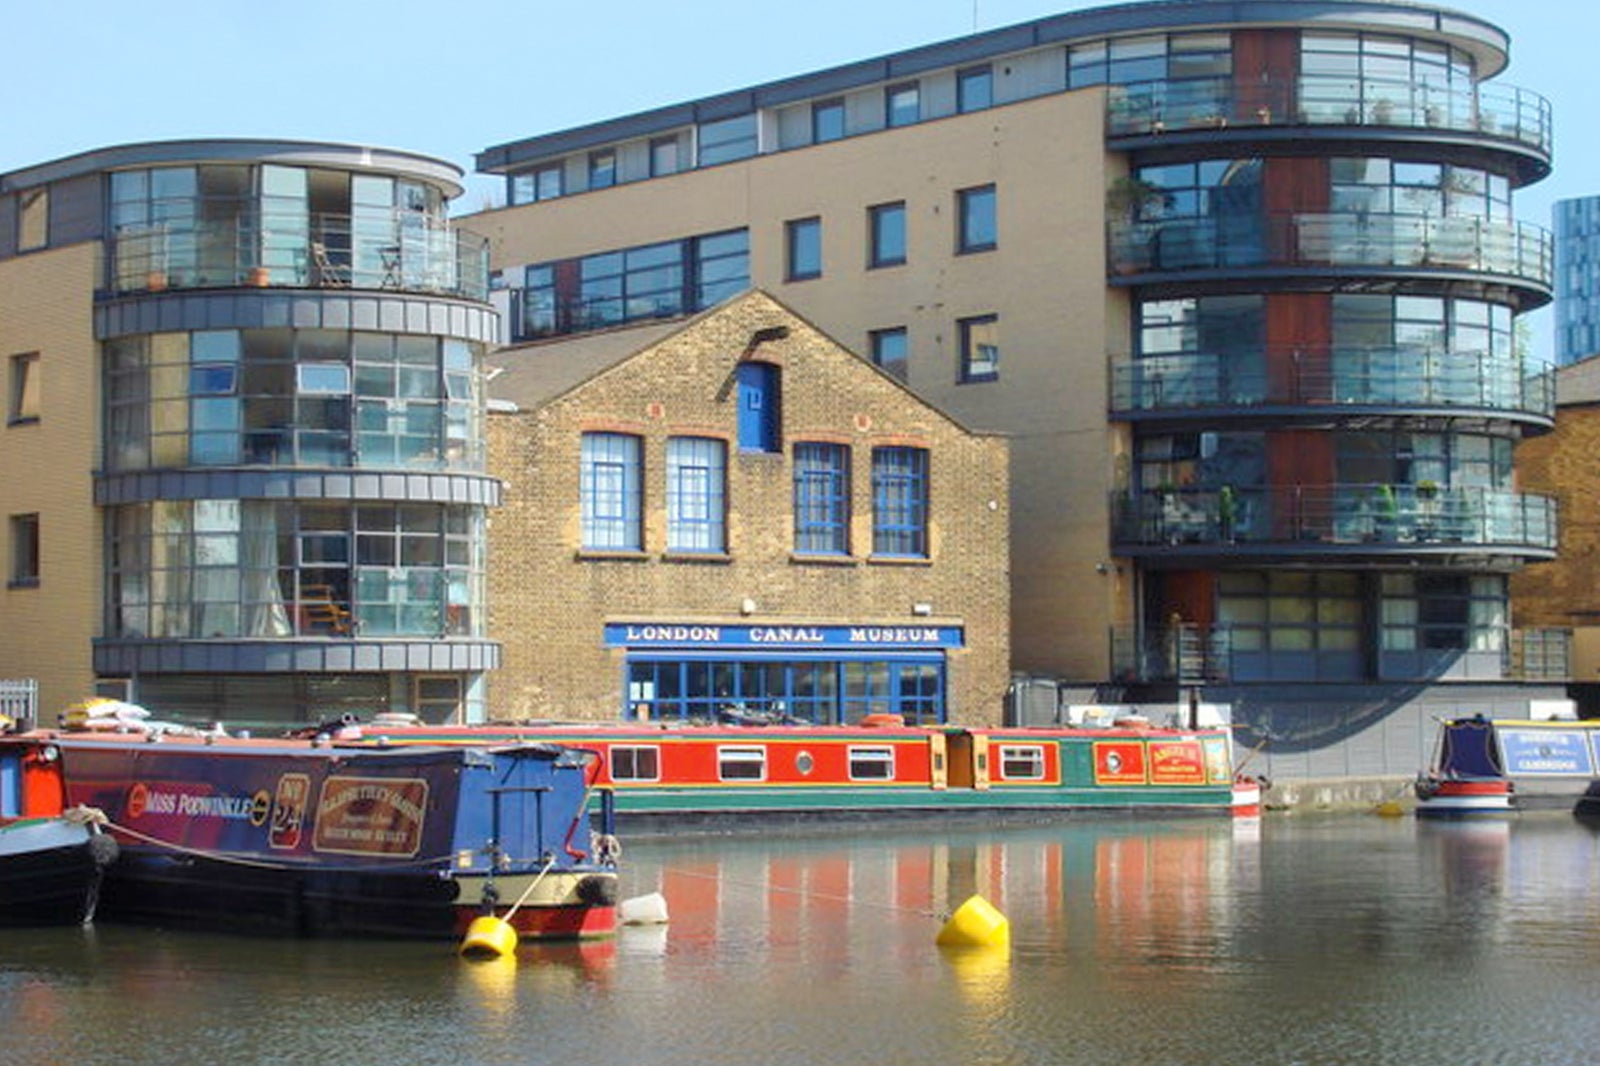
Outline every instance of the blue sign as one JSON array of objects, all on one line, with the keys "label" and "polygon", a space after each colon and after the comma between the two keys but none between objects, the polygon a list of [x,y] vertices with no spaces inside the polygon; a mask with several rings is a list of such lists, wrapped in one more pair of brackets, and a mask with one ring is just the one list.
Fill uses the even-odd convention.
[{"label": "blue sign", "polygon": [[692,648],[816,649],[843,650],[928,648],[935,649],[963,647],[963,628],[932,625],[891,625],[827,626],[794,624],[772,625],[724,625],[696,623],[612,623],[605,626],[604,638],[607,646],[636,648],[657,647]]},{"label": "blue sign", "polygon": [[1595,776],[1595,762],[1588,740],[1588,731],[1583,729],[1552,728],[1522,728],[1497,725],[1505,772],[1511,776]]}]

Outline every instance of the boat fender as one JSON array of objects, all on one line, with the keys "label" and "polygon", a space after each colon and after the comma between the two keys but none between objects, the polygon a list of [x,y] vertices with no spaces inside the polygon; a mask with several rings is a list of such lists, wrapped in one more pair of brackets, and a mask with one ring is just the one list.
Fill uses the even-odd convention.
[{"label": "boat fender", "polygon": [[618,884],[615,877],[609,876],[591,875],[580,880],[576,887],[577,896],[583,902],[592,906],[615,906],[619,898]]}]

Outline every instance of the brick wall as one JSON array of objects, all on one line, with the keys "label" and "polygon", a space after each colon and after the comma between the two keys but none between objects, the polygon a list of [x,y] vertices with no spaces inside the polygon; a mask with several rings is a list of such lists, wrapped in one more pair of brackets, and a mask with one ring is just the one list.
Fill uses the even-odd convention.
[{"label": "brick wall", "polygon": [[[611,620],[703,621],[734,625],[791,622],[962,625],[967,647],[950,655],[946,687],[950,718],[965,724],[998,723],[1009,678],[1007,444],[1003,438],[969,433],[763,294],[752,293],[690,322],[684,329],[543,405],[489,419],[490,468],[507,483],[506,503],[490,520],[490,633],[504,645],[503,667],[490,681],[490,716],[614,720],[622,708],[623,652],[602,646],[602,625]],[[643,439],[644,552],[626,557],[584,557],[580,550],[579,460],[581,433],[600,430],[635,433]],[[709,560],[666,555],[665,450],[669,436],[715,436],[728,440],[728,553]],[[852,445],[852,527],[848,560],[804,561],[793,558],[792,442],[822,440]],[[871,561],[871,447],[912,443],[930,451],[930,557],[926,563]],[[736,366],[757,330],[787,326],[788,336],[762,342],[755,357],[781,366],[783,449],[775,454],[740,454],[736,439]],[[497,359],[515,375],[517,359],[551,358],[550,350],[501,352]],[[932,605],[932,618],[912,616],[914,602]]]}]

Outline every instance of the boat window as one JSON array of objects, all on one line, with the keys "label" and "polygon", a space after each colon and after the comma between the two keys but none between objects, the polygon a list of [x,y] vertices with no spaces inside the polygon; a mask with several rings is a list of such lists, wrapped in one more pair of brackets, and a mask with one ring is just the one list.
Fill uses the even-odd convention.
[{"label": "boat window", "polygon": [[851,780],[892,780],[894,776],[894,753],[891,747],[860,747],[852,746],[849,750],[849,776]]},{"label": "boat window", "polygon": [[725,781],[762,781],[766,779],[766,749],[761,747],[745,747],[725,746],[718,749],[719,763],[719,779]]},{"label": "boat window", "polygon": [[1032,745],[1000,745],[999,752],[1000,776],[1002,780],[1041,780],[1046,776],[1043,747]]},{"label": "boat window", "polygon": [[655,746],[613,746],[610,750],[610,773],[612,781],[658,781],[660,777],[659,766],[659,749]]}]

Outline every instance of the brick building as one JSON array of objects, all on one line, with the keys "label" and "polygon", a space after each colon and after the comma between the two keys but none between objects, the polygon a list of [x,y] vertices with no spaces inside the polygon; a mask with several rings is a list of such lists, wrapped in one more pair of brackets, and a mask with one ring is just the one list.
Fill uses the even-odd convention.
[{"label": "brick building", "polygon": [[[1548,492],[1558,499],[1562,512],[1561,550],[1555,561],[1517,573],[1511,583],[1513,609],[1524,632],[1544,631],[1550,644],[1560,646],[1570,638],[1571,693],[1589,716],[1600,712],[1600,570],[1595,565],[1600,546],[1600,473],[1593,458],[1600,453],[1600,358],[1589,358],[1561,367],[1556,376],[1556,416],[1554,433],[1525,442],[1518,454],[1518,471],[1523,485],[1531,491]],[[1524,642],[1525,657],[1533,646]]]},{"label": "brick building", "polygon": [[854,721],[870,713],[899,713],[914,721],[998,722],[1008,679],[1007,441],[998,436],[972,433],[766,295],[752,291],[684,323],[594,335],[551,358],[536,344],[497,352],[489,430],[490,465],[506,481],[506,500],[491,524],[490,622],[505,653],[490,690],[496,717],[592,719],[785,715],[812,721]]}]

